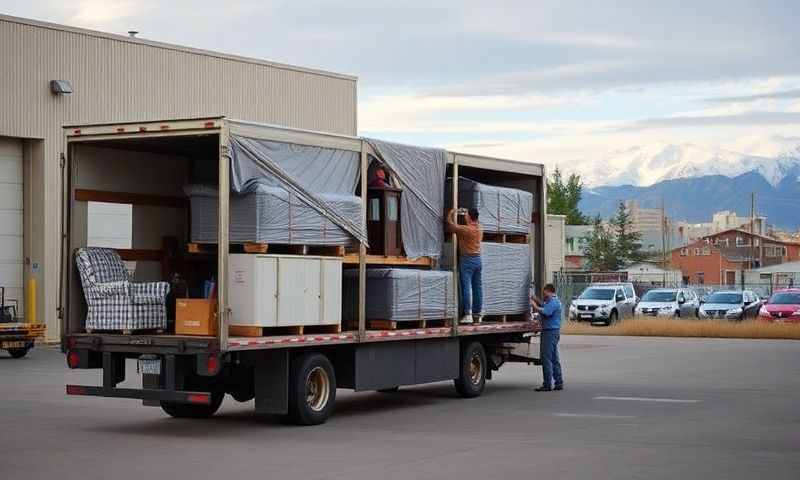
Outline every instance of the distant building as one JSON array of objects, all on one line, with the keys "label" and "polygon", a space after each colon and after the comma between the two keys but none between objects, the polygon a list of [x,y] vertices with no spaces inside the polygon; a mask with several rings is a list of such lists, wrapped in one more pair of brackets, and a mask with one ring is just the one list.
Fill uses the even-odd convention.
[{"label": "distant building", "polygon": [[800,243],[785,242],[739,229],[730,229],[704,237],[689,244],[672,250],[671,255],[672,266],[681,270],[683,283],[700,284],[715,284],[736,285],[742,281],[742,272],[750,269],[782,264],[787,262],[800,260]]},{"label": "distant building", "polygon": [[768,295],[776,289],[792,287],[800,287],[800,261],[795,261],[751,270],[744,272],[744,283],[750,287],[761,287],[757,290],[765,290]]},{"label": "distant building", "polygon": [[[712,217],[712,233],[720,232],[731,229],[741,228],[750,231],[751,216],[738,216],[736,212],[724,210],[714,213]],[[755,216],[753,222],[753,233],[760,235],[766,235],[767,231],[766,216]]]},{"label": "distant building", "polygon": [[593,226],[589,225],[567,225],[565,228],[564,270],[582,271],[588,268],[585,252],[593,232]]},{"label": "distant building", "polygon": [[715,233],[714,227],[711,222],[699,223],[690,223],[683,221],[677,223],[678,246],[687,245],[707,236]]},{"label": "distant building", "polygon": [[[750,232],[751,217],[747,216],[740,216],[731,211],[725,210],[713,213],[711,222],[691,223],[683,221],[677,222],[676,226],[678,243],[677,245],[688,245],[698,240],[717,233],[732,229],[742,229]],[[766,216],[756,216],[753,222],[753,233],[760,235],[768,235],[767,220]]]},{"label": "distant building", "polygon": [[682,281],[682,273],[680,270],[666,269],[652,262],[642,262],[633,264],[626,268],[619,270],[625,272],[629,281],[637,283],[652,284],[669,286],[670,285],[680,285]]},{"label": "distant building", "polygon": [[660,208],[642,208],[637,200],[626,200],[623,203],[631,218],[632,230],[638,232],[648,232],[661,231],[664,218],[664,211]]},{"label": "distant building", "polygon": [[565,257],[565,239],[566,215],[554,215],[548,214],[546,219],[545,232],[545,248],[546,256],[545,261],[546,283],[553,283],[554,272],[559,272],[564,269]]}]

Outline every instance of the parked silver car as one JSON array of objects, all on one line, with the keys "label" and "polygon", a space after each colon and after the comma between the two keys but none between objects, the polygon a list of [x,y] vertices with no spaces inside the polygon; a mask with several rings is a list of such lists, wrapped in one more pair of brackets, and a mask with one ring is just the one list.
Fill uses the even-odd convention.
[{"label": "parked silver car", "polygon": [[635,310],[635,315],[678,317],[690,318],[697,317],[700,305],[699,298],[693,290],[680,288],[660,288],[651,290],[645,293]]},{"label": "parked silver car", "polygon": [[575,321],[588,321],[594,323],[602,323],[610,325],[623,318],[632,317],[635,304],[635,298],[629,298],[622,286],[606,285],[591,285],[585,289],[581,295],[572,301],[569,310],[569,319]]}]

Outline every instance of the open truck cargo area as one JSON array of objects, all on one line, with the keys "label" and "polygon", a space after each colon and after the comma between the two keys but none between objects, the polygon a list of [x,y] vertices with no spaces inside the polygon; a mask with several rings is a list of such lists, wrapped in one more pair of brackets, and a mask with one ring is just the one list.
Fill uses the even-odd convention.
[{"label": "open truck cargo area", "polygon": [[[67,385],[67,394],[137,399],[177,417],[213,416],[226,394],[238,401],[255,400],[255,413],[290,415],[299,424],[321,424],[332,413],[337,387],[359,391],[395,389],[400,386],[451,380],[464,398],[480,395],[488,378],[507,361],[532,362],[529,343],[540,327],[522,299],[526,288],[540,287],[544,273],[544,171],[540,165],[214,117],[210,118],[72,126],[65,127],[61,297],[62,345],[69,368],[101,370],[101,385]],[[508,275],[490,274],[491,312],[481,323],[459,325],[458,238],[444,230],[447,209],[460,207],[459,185],[469,178],[471,207],[496,210],[491,230],[484,235],[484,242],[515,244],[511,255],[489,257],[512,265],[492,265]],[[129,224],[130,238],[110,242],[97,232],[113,221]],[[125,377],[125,361],[136,362],[142,388],[118,388]],[[398,280],[379,291],[367,285],[375,275]],[[497,192],[517,201],[507,205]],[[495,196],[482,203],[482,190]]]}]

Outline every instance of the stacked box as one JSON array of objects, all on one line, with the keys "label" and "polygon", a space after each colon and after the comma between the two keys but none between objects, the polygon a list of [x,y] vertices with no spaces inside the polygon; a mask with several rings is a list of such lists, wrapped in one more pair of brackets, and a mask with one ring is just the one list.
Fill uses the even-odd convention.
[{"label": "stacked box", "polygon": [[[391,268],[371,268],[366,270],[366,320],[410,321],[455,318],[453,277],[452,272],[413,269]],[[353,320],[358,318],[358,270],[346,270],[344,274],[343,289],[343,319]]]},{"label": "stacked box", "polygon": [[[352,243],[352,237],[346,232],[314,209],[301,202],[299,198],[282,188],[259,184],[251,192],[244,194],[230,193],[230,241],[236,243],[252,242],[309,245],[347,245]],[[202,185],[191,185],[184,188],[185,193],[189,196],[191,209],[191,241],[198,243],[216,243],[218,228],[218,194],[215,188]],[[357,196],[334,194],[318,194],[319,198],[355,223],[361,223],[360,209],[361,201]]]},{"label": "stacked box", "polygon": [[[533,195],[528,192],[516,189],[483,184],[463,177],[459,177],[458,188],[458,200],[460,208],[476,208],[479,212],[479,219],[485,233],[513,234],[529,234],[533,208]],[[447,192],[446,197],[448,203],[452,203],[452,192]],[[448,181],[448,190],[452,183]]]},{"label": "stacked box", "polygon": [[[512,315],[528,312],[531,280],[531,265],[530,248],[528,244],[482,242],[481,247],[483,298],[483,315]],[[445,253],[442,259],[442,268],[451,268],[452,262],[450,254],[452,244],[445,244]]]}]

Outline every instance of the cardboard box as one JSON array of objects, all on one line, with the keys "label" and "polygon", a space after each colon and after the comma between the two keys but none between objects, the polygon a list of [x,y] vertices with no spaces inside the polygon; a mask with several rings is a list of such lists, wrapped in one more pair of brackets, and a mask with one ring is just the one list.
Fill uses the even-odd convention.
[{"label": "cardboard box", "polygon": [[178,335],[187,335],[216,336],[218,331],[218,324],[216,312],[217,306],[217,299],[200,299],[178,298],[176,301],[176,312],[175,333]]}]

